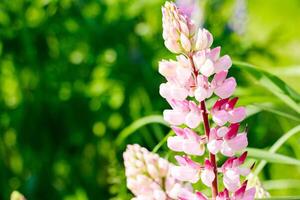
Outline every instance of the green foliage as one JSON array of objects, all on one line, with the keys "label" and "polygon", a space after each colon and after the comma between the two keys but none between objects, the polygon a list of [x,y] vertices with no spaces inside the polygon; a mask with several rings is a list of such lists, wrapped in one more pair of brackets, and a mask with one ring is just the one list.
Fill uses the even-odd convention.
[{"label": "green foliage", "polygon": [[[127,143],[137,143],[163,155],[169,155],[165,143],[167,134],[174,134],[164,124],[161,116],[162,110],[169,107],[158,94],[159,85],[163,80],[156,70],[159,59],[172,56],[163,46],[160,9],[163,0],[89,0],[1,0],[0,5],[0,176],[0,199],[8,199],[12,190],[18,190],[29,199],[62,199],[66,200],[107,199],[124,200],[132,196],[127,192],[122,160],[122,153]],[[246,122],[249,128],[249,143],[251,148],[260,149],[249,152],[258,160],[264,159],[257,166],[260,177],[266,184],[272,195],[299,195],[300,186],[297,182],[300,178],[299,166],[300,152],[298,129],[300,119],[299,94],[300,89],[299,56],[300,30],[294,28],[300,19],[298,12],[300,4],[297,0],[284,1],[278,0],[266,1],[254,0],[248,1],[248,9],[245,32],[241,36],[228,27],[235,0],[201,0],[204,16],[204,26],[212,32],[215,38],[214,46],[222,45],[222,54],[227,53],[235,59],[243,62],[235,62],[231,73],[236,77],[239,85],[236,95],[240,96],[239,104],[247,106],[249,114]],[[286,165],[292,162],[298,165]],[[253,63],[255,67],[251,65],[244,62]]]}]

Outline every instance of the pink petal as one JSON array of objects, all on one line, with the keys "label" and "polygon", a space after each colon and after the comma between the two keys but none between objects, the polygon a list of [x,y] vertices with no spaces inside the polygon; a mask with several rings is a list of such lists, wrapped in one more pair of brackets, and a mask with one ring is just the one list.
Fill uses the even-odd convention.
[{"label": "pink petal", "polygon": [[255,198],[256,188],[253,187],[247,190],[246,191],[243,197],[244,198],[240,200],[254,200]]},{"label": "pink petal", "polygon": [[183,150],[186,154],[191,155],[196,155],[200,156],[204,154],[205,149],[204,145],[198,142],[191,140],[184,140],[183,145]]},{"label": "pink petal", "polygon": [[236,82],[234,78],[233,77],[229,77],[231,78],[226,79],[222,85],[216,88],[215,89],[214,91],[216,95],[223,99],[226,98],[230,97],[233,93],[236,87]]},{"label": "pink petal", "polygon": [[214,69],[214,64],[210,59],[206,59],[206,60],[202,66],[201,65],[200,70],[201,74],[202,74],[207,77],[212,76],[210,75],[214,74],[215,68]]},{"label": "pink petal", "polygon": [[200,86],[198,86],[194,93],[196,100],[200,102],[201,101],[205,100],[206,98],[210,97],[210,91]]},{"label": "pink petal", "polygon": [[164,83],[160,84],[159,92],[162,97],[168,99],[172,99],[172,95],[170,90],[170,86],[169,83]]},{"label": "pink petal", "polygon": [[239,173],[243,176],[247,176],[251,171],[249,168],[245,167],[239,167],[238,169]]},{"label": "pink petal", "polygon": [[181,49],[177,41],[168,39],[167,40],[166,39],[164,43],[166,47],[166,48],[170,50],[171,52],[176,54],[181,52]]},{"label": "pink petal", "polygon": [[223,110],[219,110],[221,111],[217,111],[212,113],[213,117],[214,118],[212,118],[215,123],[219,126],[223,126],[228,120],[229,117],[227,112]]},{"label": "pink petal", "polygon": [[217,132],[217,136],[220,137],[224,137],[226,133],[228,133],[229,130],[228,127],[224,127],[226,126],[218,128]]},{"label": "pink petal", "polygon": [[163,115],[165,121],[166,121],[172,125],[179,125],[183,124],[185,120],[185,116],[181,111],[168,109],[166,110],[164,110]]},{"label": "pink petal", "polygon": [[226,71],[222,71],[216,74],[215,75],[211,83],[213,86],[214,87],[220,87],[218,86],[222,85],[226,78],[228,72]]},{"label": "pink petal", "polygon": [[171,167],[171,172],[172,176],[173,176],[178,180],[183,181],[187,181],[192,183],[196,183],[199,179],[199,175],[198,171],[200,170],[197,170],[188,166],[175,166]]},{"label": "pink petal", "polygon": [[213,181],[215,177],[215,175],[213,171],[211,170],[203,170],[201,173],[201,180],[205,185],[209,187],[211,186]]},{"label": "pink petal", "polygon": [[195,112],[190,112],[186,115],[185,119],[185,123],[188,127],[192,128],[196,128],[199,125],[202,118],[200,114]]},{"label": "pink petal", "polygon": [[199,142],[201,139],[201,137],[196,133],[192,130],[188,128],[184,128],[184,132],[187,138],[191,140]]},{"label": "pink petal", "polygon": [[240,177],[238,173],[235,172],[237,171],[232,170],[228,170],[224,173],[223,182],[225,186],[230,192],[234,192],[235,191],[239,188],[240,184]]},{"label": "pink petal", "polygon": [[245,119],[246,115],[246,109],[243,107],[240,107],[236,108],[228,112],[230,117],[229,120],[232,123],[236,123],[240,122]]},{"label": "pink petal", "polygon": [[166,77],[171,77],[175,75],[176,66],[176,62],[172,61],[169,61],[163,60],[159,62],[159,73],[162,75]]},{"label": "pink petal", "polygon": [[181,136],[181,137],[185,138],[186,134],[184,130],[184,129],[174,126],[171,126],[172,130],[174,131],[177,136]]},{"label": "pink petal", "polygon": [[236,151],[240,151],[247,147],[248,143],[247,136],[245,133],[240,133],[242,134],[239,134],[235,137],[227,141],[228,146],[233,150]]},{"label": "pink petal", "polygon": [[214,48],[209,51],[207,56],[213,61],[215,61],[219,58],[221,49],[220,45],[219,47]]},{"label": "pink petal", "polygon": [[225,140],[222,144],[221,150],[220,150],[223,155],[230,157],[234,155],[234,153],[233,148],[232,150],[226,141]]},{"label": "pink petal", "polygon": [[189,68],[185,68],[181,66],[178,66],[176,70],[176,78],[179,82],[179,83],[183,85],[188,81],[191,76],[191,69]]},{"label": "pink petal", "polygon": [[178,196],[179,200],[194,200],[195,198],[195,194],[194,194],[190,191],[185,188],[181,188],[178,193]]},{"label": "pink petal", "polygon": [[186,52],[189,52],[191,49],[191,43],[189,39],[188,40],[187,36],[182,33],[180,36],[180,39],[182,47]]},{"label": "pink petal", "polygon": [[227,55],[224,56],[219,59],[218,60],[215,64],[215,72],[217,73],[221,72],[219,71],[227,70],[231,67],[232,63],[232,62],[229,56]]},{"label": "pink petal", "polygon": [[220,151],[221,147],[221,146],[223,142],[219,140],[210,140],[212,141],[208,142],[207,147],[210,153],[214,154],[214,155],[218,153]]},{"label": "pink petal", "polygon": [[167,141],[167,144],[168,148],[169,148],[174,151],[179,152],[183,151],[183,141],[184,139],[182,137],[178,136],[172,136],[174,137],[169,137]]},{"label": "pink petal", "polygon": [[175,99],[181,101],[185,100],[188,95],[189,92],[188,91],[186,88],[176,85],[172,84],[171,86],[170,84],[170,88],[171,92],[170,90],[171,97],[168,96],[167,98],[170,98]]}]

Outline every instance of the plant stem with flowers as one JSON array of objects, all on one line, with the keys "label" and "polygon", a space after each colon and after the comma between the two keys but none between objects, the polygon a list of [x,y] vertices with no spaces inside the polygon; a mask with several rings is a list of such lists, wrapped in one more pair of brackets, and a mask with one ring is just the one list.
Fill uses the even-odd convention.
[{"label": "plant stem with flowers", "polygon": [[[160,95],[167,100],[171,107],[163,112],[164,119],[169,123],[176,135],[168,138],[167,144],[170,149],[176,152],[182,152],[186,155],[175,157],[179,165],[169,165],[167,174],[181,183],[172,188],[172,195],[162,195],[150,196],[143,191],[150,190],[152,194],[163,194],[160,185],[149,189],[150,185],[155,184],[148,181],[151,174],[147,177],[132,179],[132,175],[148,164],[140,164],[140,161],[132,163],[132,154],[125,154],[126,172],[129,182],[129,188],[136,188],[135,194],[139,194],[137,199],[149,199],[160,200],[169,199],[192,200],[205,200],[209,199],[202,193],[194,190],[189,186],[182,183],[186,182],[192,184],[197,183],[200,179],[204,185],[211,188],[211,198],[218,200],[253,200],[255,195],[255,188],[247,188],[247,180],[241,182],[240,177],[249,175],[251,167],[245,167],[244,163],[247,156],[247,152],[242,153],[240,157],[234,156],[239,152],[243,151],[248,145],[247,135],[246,131],[239,132],[241,122],[246,116],[246,111],[244,107],[235,107],[238,97],[230,98],[233,94],[237,85],[235,78],[231,77],[227,78],[228,71],[232,63],[228,55],[220,56],[221,47],[211,48],[213,38],[210,32],[205,29],[197,28],[193,21],[185,14],[178,9],[174,3],[166,2],[162,8],[163,18],[163,36],[166,48],[176,55],[176,60],[162,60],[159,64],[159,73],[165,77],[167,82],[160,85]],[[192,160],[190,156],[203,156],[207,148],[209,152],[209,158],[204,158],[204,164]],[[211,109],[207,109],[205,101],[214,95],[218,97]],[[219,168],[216,161],[218,153],[228,158]],[[218,180],[218,174],[222,174],[224,190],[219,193],[218,188],[223,187]],[[195,131],[202,122],[205,134],[200,134]],[[209,121],[209,114],[215,124],[210,126]],[[147,185],[146,189],[140,190],[142,184]],[[155,175],[154,166],[150,168]],[[156,164],[149,165],[156,166]]]}]

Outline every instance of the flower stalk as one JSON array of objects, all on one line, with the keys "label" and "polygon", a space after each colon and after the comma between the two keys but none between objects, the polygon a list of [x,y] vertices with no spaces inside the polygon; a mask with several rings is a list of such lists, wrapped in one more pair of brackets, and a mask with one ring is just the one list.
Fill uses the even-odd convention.
[{"label": "flower stalk", "polygon": [[[212,193],[212,199],[214,199],[216,198],[218,194],[218,190],[217,169],[217,164],[216,159],[214,154],[210,153],[210,162],[212,163],[214,170],[215,177],[212,183],[211,189]],[[209,140],[210,131],[210,128],[208,119],[208,115],[205,103],[205,101],[201,101],[201,106],[203,121],[205,132],[206,135]]]}]

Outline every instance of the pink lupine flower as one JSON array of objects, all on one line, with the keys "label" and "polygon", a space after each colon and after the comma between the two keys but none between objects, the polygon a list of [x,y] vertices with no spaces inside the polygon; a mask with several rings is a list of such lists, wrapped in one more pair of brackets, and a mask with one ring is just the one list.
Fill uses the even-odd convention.
[{"label": "pink lupine flower", "polygon": [[226,188],[231,192],[233,192],[237,190],[240,186],[240,175],[245,176],[246,176],[250,173],[250,169],[241,166],[244,162],[247,156],[247,152],[245,152],[239,157],[232,157],[228,159],[227,160],[222,166],[220,170],[224,174],[223,178],[223,182]]},{"label": "pink lupine flower", "polygon": [[140,200],[150,199],[153,200],[165,200],[169,197],[174,199],[178,199],[178,192],[183,188],[190,189],[190,185],[183,184],[183,182],[176,180],[171,174],[170,169],[173,165],[166,160],[160,157],[156,154],[150,152],[146,149],[136,144],[134,145],[128,145],[126,150],[123,155],[124,158],[125,172],[127,179],[127,186],[136,197],[133,199]]},{"label": "pink lupine flower", "polygon": [[178,194],[179,200],[208,200],[208,199],[205,195],[200,192],[193,193],[193,192],[184,188],[182,188]]},{"label": "pink lupine flower", "polygon": [[214,89],[214,93],[222,99],[230,97],[233,93],[235,89],[237,84],[236,83],[235,78],[231,77],[226,79],[226,77],[228,72],[227,69],[216,74],[215,75],[211,83],[211,84]]},{"label": "pink lupine flower", "polygon": [[213,121],[219,126],[223,126],[224,124],[228,122],[233,123],[238,123],[242,121],[246,116],[246,109],[243,107],[234,108],[238,100],[238,98],[236,97],[230,100],[229,98],[223,99],[218,100],[214,105],[212,108],[211,112]]},{"label": "pink lupine flower", "polygon": [[200,156],[204,154],[205,149],[204,145],[206,140],[206,138],[200,136],[190,129],[188,128],[184,128],[184,129],[177,127],[173,126],[172,128],[176,135],[177,136],[170,137],[168,138],[167,143],[168,146],[171,150],[179,152],[185,152],[186,154],[193,155],[198,155]]},{"label": "pink lupine flower", "polygon": [[232,63],[232,62],[229,56],[227,55],[220,57],[220,53],[221,47],[217,47],[213,49],[208,49],[204,51],[198,51],[198,52],[194,54],[193,59],[196,67],[202,75],[208,77],[214,74],[214,73],[218,73],[222,71],[227,70],[231,67]]},{"label": "pink lupine flower", "polygon": [[248,135],[244,132],[238,134],[239,126],[239,124],[231,124],[229,128],[225,127],[215,128],[211,128],[209,140],[207,146],[208,150],[213,154],[217,154],[219,152],[226,156],[232,156],[236,153],[234,152],[240,151],[247,147],[248,143],[247,136]]},{"label": "pink lupine flower", "polygon": [[188,52],[192,50],[192,46],[191,42],[189,38],[194,35],[195,31],[195,26],[193,22],[186,16],[182,15],[182,14],[173,2],[166,2],[164,6],[162,7],[163,19],[163,37],[165,41],[165,45],[171,52],[176,53],[181,53]]},{"label": "pink lupine flower", "polygon": [[206,186],[211,187],[212,183],[215,178],[214,170],[213,166],[210,161],[206,159],[204,164],[204,168],[201,172],[201,180]]},{"label": "pink lupine flower", "polygon": [[179,166],[173,166],[171,169],[171,174],[177,179],[181,181],[187,181],[192,183],[196,183],[200,178],[200,175],[201,165],[190,159],[189,157],[185,156],[175,156],[175,158],[179,164]]},{"label": "pink lupine flower", "polygon": [[185,100],[184,101],[170,100],[169,102],[172,108],[173,109],[170,109],[164,110],[163,114],[165,121],[166,121],[172,125],[178,126],[177,125],[185,124],[189,127],[192,128],[196,128],[202,120],[201,111],[200,107],[195,104],[194,102]]}]

